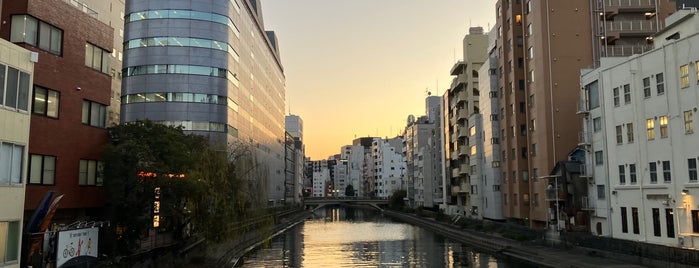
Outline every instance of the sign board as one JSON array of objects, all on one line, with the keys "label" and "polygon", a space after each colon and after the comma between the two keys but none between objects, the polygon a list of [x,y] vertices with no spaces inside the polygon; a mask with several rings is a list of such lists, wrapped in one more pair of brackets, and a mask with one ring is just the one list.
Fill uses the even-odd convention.
[{"label": "sign board", "polygon": [[62,231],[58,233],[58,240],[56,248],[57,257],[56,258],[56,266],[60,267],[64,264],[72,259],[83,256],[98,258],[98,248],[99,228],[95,227],[96,228],[90,228]]}]

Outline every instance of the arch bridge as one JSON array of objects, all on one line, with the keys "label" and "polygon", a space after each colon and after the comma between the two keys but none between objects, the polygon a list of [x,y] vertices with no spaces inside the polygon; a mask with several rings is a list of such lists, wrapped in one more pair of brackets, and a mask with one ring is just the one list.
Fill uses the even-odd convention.
[{"label": "arch bridge", "polygon": [[316,210],[327,205],[367,205],[375,208],[378,210],[382,211],[384,207],[388,206],[390,199],[383,199],[355,197],[316,197],[314,198],[304,198],[304,205],[307,209]]}]

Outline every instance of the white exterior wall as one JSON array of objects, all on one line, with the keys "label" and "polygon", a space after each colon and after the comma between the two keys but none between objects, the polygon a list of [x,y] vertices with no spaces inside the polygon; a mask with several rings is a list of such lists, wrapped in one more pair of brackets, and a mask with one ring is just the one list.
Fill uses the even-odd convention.
[{"label": "white exterior wall", "polygon": [[341,159],[347,161],[347,175],[348,185],[351,184],[355,190],[355,196],[365,196],[365,195],[362,189],[362,167],[364,159],[364,148],[360,146],[347,145],[342,147]]},{"label": "white exterior wall", "polygon": [[[699,104],[699,80],[697,67],[699,60],[699,47],[693,44],[699,43],[699,33],[684,33],[681,39],[664,43],[648,53],[630,58],[618,64],[608,64],[582,77],[583,86],[597,79],[599,86],[601,107],[591,110],[585,125],[592,127],[590,121],[599,116],[602,121],[602,131],[593,132],[591,155],[596,151],[604,151],[604,163],[594,168],[595,185],[607,185],[606,199],[598,199],[596,191],[591,191],[590,199],[595,200],[592,227],[594,233],[596,222],[604,223],[605,211],[610,211],[606,224],[602,224],[603,234],[618,238],[672,246],[699,247],[699,233],[693,233],[692,213],[699,213],[699,181],[689,179],[688,161],[699,161],[699,135],[697,131],[685,131],[685,111],[693,116],[692,127],[696,129]],[[623,88],[619,90],[619,106],[614,106],[613,88],[630,84],[631,101],[626,105]],[[688,86],[683,89],[680,85],[680,67],[684,65],[689,65]],[[664,181],[662,161],[670,161],[671,180]],[[654,234],[653,209],[658,209],[660,234]],[[661,137],[660,120],[661,116],[667,116],[667,137]],[[658,95],[657,78],[660,72],[664,77],[664,93]],[[650,97],[644,97],[643,80],[650,77]],[[638,208],[638,234],[634,234],[634,219],[631,208]],[[650,163],[655,163],[657,168],[657,182],[651,182]],[[654,122],[653,139],[648,139],[647,118]],[[626,208],[627,231],[622,230],[621,207]],[[629,166],[635,163],[637,182],[631,182]],[[622,126],[622,142],[617,144],[616,126]],[[625,182],[621,182],[619,166],[624,166]],[[682,23],[699,24],[695,16]],[[628,133],[629,123],[633,124],[632,142]],[[674,235],[669,234],[668,229],[673,229]],[[664,32],[675,32],[672,28]],[[595,163],[593,157],[589,163]],[[673,213],[666,216],[666,211]],[[668,219],[672,221],[669,228]]]},{"label": "white exterior wall", "polygon": [[322,160],[320,161],[313,161],[313,197],[326,197],[326,188],[327,183],[330,179],[330,174],[326,160]]},{"label": "white exterior wall", "polygon": [[[0,232],[8,232],[8,222],[17,222],[18,226],[18,230],[13,230],[10,235],[16,235],[16,241],[10,242],[3,240],[6,236],[0,237],[0,244],[4,245],[13,244],[17,245],[17,256],[12,257],[6,256],[6,259],[16,259],[16,264],[13,260],[4,264],[0,259],[0,266],[5,267],[20,267],[19,263],[21,251],[21,242],[23,222],[23,213],[25,198],[25,189],[27,178],[27,166],[30,120],[31,100],[31,93],[22,101],[29,103],[27,111],[19,111],[13,108],[3,106],[0,102],[0,143],[6,143],[23,146],[21,169],[21,183],[18,184],[0,181],[0,228],[4,228]],[[17,69],[30,75],[29,85],[33,85],[33,76],[34,64],[30,60],[31,52],[0,38],[0,64],[5,66],[4,71],[7,72],[8,66]],[[4,79],[0,79],[0,83],[6,83],[7,76],[3,73]],[[0,155],[2,157],[11,157],[6,155]]]},{"label": "white exterior wall", "polygon": [[377,170],[376,191],[377,197],[382,198],[388,198],[397,190],[402,189],[403,178],[405,165],[402,155],[402,140],[399,138],[392,139],[399,141],[391,143],[390,140],[378,139],[372,145],[372,153],[377,164],[375,168]]},{"label": "white exterior wall", "polygon": [[341,197],[345,197],[345,191],[348,184],[347,160],[340,160],[334,167],[335,171],[334,172],[334,189],[338,190],[337,196]]}]

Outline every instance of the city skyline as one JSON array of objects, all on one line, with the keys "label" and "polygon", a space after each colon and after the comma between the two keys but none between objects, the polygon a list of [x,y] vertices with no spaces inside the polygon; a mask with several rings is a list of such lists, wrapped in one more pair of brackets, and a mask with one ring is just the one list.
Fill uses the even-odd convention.
[{"label": "city skyline", "polygon": [[441,96],[449,86],[452,78],[448,72],[455,62],[461,59],[462,42],[470,27],[482,26],[486,32],[495,22],[495,1],[463,1],[453,0],[434,2],[421,0],[359,1],[282,1],[268,0],[261,3],[266,29],[275,31],[279,38],[279,48],[286,78],[286,113],[298,115],[305,120],[305,133],[306,155],[314,159],[323,159],[340,152],[341,146],[351,143],[354,138],[367,136],[392,137],[400,134],[406,125],[408,115],[424,115],[424,101],[428,93]]}]

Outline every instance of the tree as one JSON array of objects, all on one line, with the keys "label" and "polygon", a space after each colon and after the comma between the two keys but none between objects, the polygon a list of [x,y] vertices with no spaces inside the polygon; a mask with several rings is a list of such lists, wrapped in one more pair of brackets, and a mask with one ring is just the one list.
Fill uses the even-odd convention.
[{"label": "tree", "polygon": [[390,198],[389,205],[392,209],[400,210],[401,209],[405,206],[405,203],[404,198],[407,197],[407,192],[404,190],[396,190],[391,196]]},{"label": "tree", "polygon": [[347,185],[347,186],[345,190],[345,196],[352,197],[350,196],[354,196],[354,189],[352,184],[351,184]]}]

